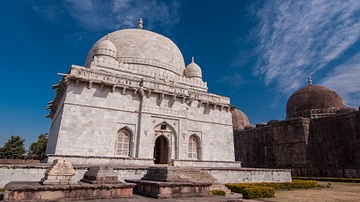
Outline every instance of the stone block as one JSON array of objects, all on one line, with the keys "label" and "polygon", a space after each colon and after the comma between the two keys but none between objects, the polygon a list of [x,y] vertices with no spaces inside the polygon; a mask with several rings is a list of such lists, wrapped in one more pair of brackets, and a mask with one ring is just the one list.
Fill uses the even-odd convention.
[{"label": "stone block", "polygon": [[77,182],[75,178],[75,171],[70,161],[64,158],[60,158],[53,161],[53,163],[45,173],[44,179],[43,177],[40,182],[43,184],[54,185],[60,185],[77,184]]},{"label": "stone block", "polygon": [[84,174],[84,178],[80,181],[94,184],[106,184],[104,183],[113,184],[120,183],[118,179],[118,174],[114,172],[112,167],[110,166],[103,166],[105,165],[102,166],[90,167],[86,173]]}]

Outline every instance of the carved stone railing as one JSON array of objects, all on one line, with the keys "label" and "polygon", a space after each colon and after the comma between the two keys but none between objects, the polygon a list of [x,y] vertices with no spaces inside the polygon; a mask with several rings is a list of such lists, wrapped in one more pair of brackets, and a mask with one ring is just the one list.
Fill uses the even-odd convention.
[{"label": "carved stone railing", "polygon": [[186,89],[179,84],[170,84],[172,85],[166,83],[148,80],[144,80],[142,81],[138,78],[127,77],[118,75],[113,75],[86,68],[76,66],[72,66],[69,76],[75,79],[91,80],[92,81],[103,83],[110,85],[125,85],[130,87],[139,88],[141,82],[143,87],[147,90],[151,90],[153,92],[164,92],[171,95],[183,96],[201,100],[205,102],[221,104],[230,104],[229,98],[209,93],[200,91]]},{"label": "carved stone railing", "polygon": [[287,115],[287,119],[296,117],[300,117],[315,118],[327,116],[336,114],[336,111],[339,109],[337,108],[329,108],[325,109],[312,109],[296,112],[290,113]]},{"label": "carved stone railing", "polygon": [[[169,74],[165,73],[161,74],[157,72],[152,71],[147,67],[142,64],[147,64],[142,62],[138,59],[135,61],[139,60],[138,62],[126,63],[126,62],[130,58],[122,60],[122,62],[107,60],[102,58],[94,57],[94,61],[91,64],[89,68],[92,69],[101,68],[119,72],[124,72],[132,74],[137,74],[142,75],[156,79],[158,79],[170,81],[196,87],[202,90],[207,90],[207,83],[202,81],[188,78],[181,76],[184,72],[179,72],[179,70],[175,71],[165,68],[176,74]],[[148,66],[149,65],[158,67],[159,66],[153,65],[149,62]]]}]

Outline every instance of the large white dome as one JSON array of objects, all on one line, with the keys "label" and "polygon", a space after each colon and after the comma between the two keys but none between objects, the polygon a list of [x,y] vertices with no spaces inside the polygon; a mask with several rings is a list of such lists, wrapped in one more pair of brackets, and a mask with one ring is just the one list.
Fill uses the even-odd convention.
[{"label": "large white dome", "polygon": [[107,39],[115,45],[117,54],[116,59],[120,62],[130,64],[138,64],[143,65],[152,66],[170,71],[180,76],[182,76],[184,72],[185,68],[184,60],[181,52],[174,42],[166,37],[156,33],[149,31],[141,29],[125,29],[110,33],[107,37],[106,35],[96,42],[89,52],[86,59],[86,66],[88,66],[93,60],[95,49],[99,43]]}]

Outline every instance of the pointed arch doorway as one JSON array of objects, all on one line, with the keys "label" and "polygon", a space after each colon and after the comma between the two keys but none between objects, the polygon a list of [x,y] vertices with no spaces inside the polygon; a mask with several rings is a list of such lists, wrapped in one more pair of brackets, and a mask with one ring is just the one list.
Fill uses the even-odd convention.
[{"label": "pointed arch doorway", "polygon": [[155,142],[154,153],[154,164],[168,164],[169,154],[169,144],[167,138],[162,135],[158,137],[157,137]]}]

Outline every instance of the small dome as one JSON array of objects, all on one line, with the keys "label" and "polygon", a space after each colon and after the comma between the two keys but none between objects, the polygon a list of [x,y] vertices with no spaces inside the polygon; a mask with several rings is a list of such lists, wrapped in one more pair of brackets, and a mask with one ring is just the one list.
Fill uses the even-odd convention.
[{"label": "small dome", "polygon": [[244,129],[246,125],[247,126],[251,124],[250,123],[248,117],[247,118],[246,114],[239,110],[234,107],[230,110],[232,115],[232,119],[233,129],[235,130]]},{"label": "small dome", "polygon": [[116,47],[107,37],[105,40],[101,41],[94,46],[94,55],[97,56],[105,55],[110,56],[115,59],[116,59],[117,52]]},{"label": "small dome", "polygon": [[325,87],[313,85],[310,82],[309,85],[300,89],[290,96],[289,100],[288,100],[286,108],[286,112],[287,118],[300,117],[308,117],[312,118],[321,117],[329,115],[336,113],[337,109],[347,107],[344,103],[343,98],[335,91]]},{"label": "small dome", "polygon": [[267,123],[263,122],[258,122],[260,123],[256,124],[256,128],[258,128],[263,127],[267,125]]},{"label": "small dome", "polygon": [[194,61],[194,56],[192,59],[192,62],[186,67],[185,72],[185,76],[188,78],[198,78],[202,79],[202,73],[201,69]]}]

